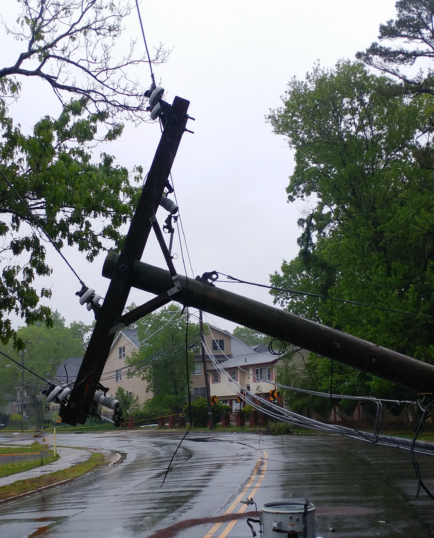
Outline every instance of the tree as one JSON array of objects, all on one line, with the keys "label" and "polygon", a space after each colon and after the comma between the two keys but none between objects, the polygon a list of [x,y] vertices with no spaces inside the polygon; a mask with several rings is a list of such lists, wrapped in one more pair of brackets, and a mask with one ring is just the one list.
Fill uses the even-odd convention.
[{"label": "tree", "polygon": [[241,326],[237,326],[233,331],[233,335],[247,345],[252,346],[260,344],[267,345],[271,338],[257,331]]},{"label": "tree", "polygon": [[[101,252],[113,246],[119,250],[123,240],[122,229],[133,213],[138,197],[138,189],[131,184],[128,170],[114,164],[114,158],[102,152],[100,162],[95,162],[91,149],[97,144],[117,139],[122,133],[121,117],[138,120],[145,117],[143,88],[133,80],[132,68],[140,68],[147,59],[136,55],[132,43],[125,57],[116,57],[124,19],[130,12],[130,3],[122,0],[22,0],[18,3],[22,10],[15,27],[3,26],[12,39],[23,44],[23,50],[14,64],[0,69],[0,227],[2,272],[0,278],[0,341],[7,344],[12,337],[16,349],[23,349],[24,343],[12,327],[9,317],[11,311],[22,317],[28,326],[38,321],[51,325],[50,307],[38,305],[40,298],[49,298],[52,292],[47,288],[35,289],[34,278],[48,276],[52,270],[46,262],[46,236],[60,251],[65,245],[76,246],[91,261]],[[19,125],[15,125],[9,109],[20,96],[21,80],[37,77],[45,82],[63,107],[57,119],[46,115],[35,126],[31,135],[24,135]],[[157,63],[165,59],[165,54],[160,47],[153,61]],[[142,169],[138,166],[133,180],[142,181]]]},{"label": "tree", "polygon": [[[131,3],[127,0],[18,0],[22,11],[13,27],[7,26],[2,20],[2,25],[11,39],[23,43],[23,50],[13,65],[0,69],[0,81],[4,81],[2,92],[4,97],[15,97],[17,88],[14,77],[36,77],[45,81],[64,106],[71,95],[86,104],[87,110],[94,114],[114,116],[120,113],[132,118],[142,119],[146,113],[144,103],[144,88],[134,80],[133,67],[139,74],[143,69],[143,64],[149,62],[147,57],[136,54],[135,44],[132,40],[125,55],[119,55],[119,50],[125,51],[125,45],[119,43],[123,28],[124,19],[131,13]],[[152,60],[153,64],[163,62],[168,54],[160,46]]]},{"label": "tree", "polygon": [[[30,400],[26,405],[26,409],[29,414],[33,414],[37,421],[42,420],[42,401],[36,397],[45,385],[44,379],[52,381],[59,366],[65,359],[84,356],[85,347],[81,335],[77,333],[77,326],[81,326],[84,333],[88,332],[89,328],[80,323],[72,322],[69,328],[65,324],[65,320],[56,310],[52,316],[53,327],[48,328],[39,322],[26,327],[20,327],[17,332],[17,337],[25,344],[25,349],[18,352],[11,346],[2,345],[0,349],[19,363],[24,359],[24,365],[42,378],[41,380],[28,371],[24,370],[24,388]],[[0,360],[0,398],[7,393],[16,395],[16,388],[22,384],[22,374],[20,366],[1,355]],[[67,371],[62,375],[68,375]]]},{"label": "tree", "polygon": [[[298,240],[300,248],[298,256],[290,262],[284,261],[280,272],[271,277],[272,284],[279,287],[420,314],[429,318],[415,317],[283,292],[273,292],[276,302],[296,313],[400,352],[428,361],[434,361],[434,347],[432,342],[434,282],[434,184],[433,169],[422,164],[420,156],[430,149],[429,122],[433,101],[430,95],[421,95],[410,101],[401,95],[387,98],[381,90],[389,83],[385,78],[370,75],[361,63],[340,62],[333,70],[328,71],[317,66],[304,81],[291,80],[284,98],[284,107],[270,113],[269,119],[276,133],[287,137],[290,147],[294,149],[296,165],[287,190],[289,201],[307,200],[310,208],[298,222],[303,231]],[[388,390],[391,386],[376,379],[369,378],[374,393]],[[346,377],[354,380],[353,386],[366,387],[366,379],[357,381],[359,374],[347,368]]]},{"label": "tree", "polygon": [[[398,43],[396,47],[384,45],[375,42],[364,52],[358,52],[356,57],[371,66],[385,73],[392,75],[402,81],[404,91],[415,93],[426,93],[434,95],[434,80],[432,68],[428,68],[426,76],[421,69],[415,77],[401,71],[401,67],[411,67],[419,60],[434,59],[434,3],[430,0],[401,0],[396,3],[397,13],[397,20],[390,20],[385,24],[380,25],[380,42]],[[395,87],[395,91],[401,90]]]},{"label": "tree", "polygon": [[[132,368],[127,375],[131,377],[138,375],[147,382],[147,392],[153,392],[153,405],[160,404],[162,408],[178,412],[182,409],[190,389],[190,377],[193,365],[193,354],[190,346],[199,340],[199,326],[182,314],[179,306],[172,304],[141,319],[138,323],[138,336],[141,343],[139,351],[127,358],[126,363]],[[186,359],[188,363],[189,376],[187,376],[187,368]],[[187,322],[188,324],[188,337],[187,334]]]},{"label": "tree", "polygon": [[128,419],[131,413],[139,409],[138,400],[138,396],[131,395],[125,391],[122,387],[118,387],[118,388],[115,394],[115,399],[119,400],[122,411],[125,419]]}]

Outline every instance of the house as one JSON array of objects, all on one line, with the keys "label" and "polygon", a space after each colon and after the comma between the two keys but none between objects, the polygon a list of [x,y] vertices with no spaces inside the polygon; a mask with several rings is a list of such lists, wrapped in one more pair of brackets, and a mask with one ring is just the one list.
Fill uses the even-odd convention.
[{"label": "house", "polygon": [[138,376],[128,378],[127,374],[130,369],[126,364],[126,358],[139,349],[139,342],[136,329],[126,329],[119,331],[113,343],[104,368],[100,381],[103,386],[109,389],[107,394],[114,397],[118,388],[121,387],[132,397],[138,397],[138,404],[141,405],[147,400],[153,397],[153,392],[146,392],[147,386],[147,382]]},{"label": "house", "polygon": [[[227,331],[210,326],[210,331],[205,337],[205,344],[206,364],[210,387],[210,396],[217,396],[219,402],[230,405],[233,410],[238,410],[242,404],[237,403],[237,396],[240,390],[235,383],[231,386],[232,380],[237,382],[248,390],[264,398],[269,399],[276,373],[276,366],[280,358],[270,353],[264,346],[248,346]],[[201,355],[196,355],[195,360],[195,369],[192,376],[192,389],[194,397],[206,397],[206,388]],[[209,358],[208,353],[212,353],[222,367],[227,372],[228,377],[218,372]]]}]

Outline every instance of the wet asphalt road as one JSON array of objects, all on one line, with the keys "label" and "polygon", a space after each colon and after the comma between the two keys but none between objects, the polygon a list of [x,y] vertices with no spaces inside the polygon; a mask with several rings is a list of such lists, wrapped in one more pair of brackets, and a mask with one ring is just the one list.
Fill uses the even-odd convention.
[{"label": "wet asphalt road", "polygon": [[[423,493],[415,500],[416,480],[409,453],[342,438],[288,436],[282,437],[236,434],[212,435],[190,433],[179,450],[164,486],[160,488],[166,467],[179,440],[180,435],[136,432],[73,435],[63,434],[58,441],[65,446],[101,447],[125,454],[125,458],[115,466],[94,471],[74,482],[19,500],[0,505],[0,538],[44,537],[55,538],[134,538],[138,537],[219,538],[251,537],[245,519],[230,519],[248,507],[239,503],[239,498],[253,497],[260,509],[264,503],[291,498],[308,498],[317,507],[317,535],[325,537],[369,537],[373,536],[417,538],[434,536],[434,503]],[[434,490],[434,458],[418,456],[425,483]],[[215,525],[216,517],[226,513],[230,520]],[[190,526],[191,519],[207,518],[201,525]],[[328,531],[330,523],[336,528],[335,532]]]}]

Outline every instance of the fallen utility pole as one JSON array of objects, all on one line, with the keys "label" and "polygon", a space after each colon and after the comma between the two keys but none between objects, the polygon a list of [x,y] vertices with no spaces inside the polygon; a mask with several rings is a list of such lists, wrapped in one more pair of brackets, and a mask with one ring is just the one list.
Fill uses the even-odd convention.
[{"label": "fallen utility pole", "polygon": [[[245,326],[284,341],[335,360],[359,370],[398,384],[416,392],[432,392],[434,385],[434,366],[425,363],[342,332],[308,320],[277,308],[272,307],[199,281],[179,276],[182,290],[173,296],[173,300]],[[131,276],[131,286],[155,294],[160,294],[171,285],[171,276],[168,271],[140,262],[136,261]],[[112,251],[107,257],[103,269],[103,276],[112,279],[119,257]]]},{"label": "fallen utility pole", "polygon": [[[86,421],[96,390],[102,387],[99,383],[113,340],[129,295],[134,262],[140,260],[153,225],[153,221],[164,192],[174,159],[187,123],[189,102],[176,96],[172,105],[168,107],[164,122],[164,129],[156,152],[120,255],[112,272],[112,279],[102,306],[96,310],[96,323],[81,366],[67,405],[62,404],[60,412],[63,422],[73,425]],[[170,284],[165,292],[174,286],[172,278]]]}]

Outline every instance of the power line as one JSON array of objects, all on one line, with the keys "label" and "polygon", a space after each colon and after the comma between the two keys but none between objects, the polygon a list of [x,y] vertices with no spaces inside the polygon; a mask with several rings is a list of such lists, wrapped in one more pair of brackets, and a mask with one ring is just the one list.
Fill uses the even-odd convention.
[{"label": "power line", "polygon": [[143,38],[147,55],[148,59],[149,66],[151,74],[151,78],[154,86],[156,86],[155,79],[153,71],[149,53],[147,44],[143,25],[139,6],[138,1],[139,0],[135,0],[136,5],[140,24]]},{"label": "power line", "polygon": [[2,351],[0,351],[1,356],[2,355],[16,364],[21,368],[27,371],[34,376],[38,378],[48,384],[49,384],[49,381],[46,380],[40,376],[30,369],[26,367],[19,362],[14,359],[7,354]]},{"label": "power line", "polygon": [[77,273],[48,234],[45,230],[37,216],[33,214],[26,202],[20,195],[15,188],[8,179],[1,169],[0,174],[8,185],[14,192],[15,194],[24,206],[30,215],[36,222],[49,241],[63,259],[64,261],[79,281],[82,286],[85,286],[84,282],[81,279]]},{"label": "power line", "polygon": [[355,301],[350,301],[331,297],[313,293],[289,289],[261,284],[245,281],[217,271],[218,274],[227,277],[230,281],[222,281],[226,283],[237,283],[246,284],[258,287],[300,295],[305,296],[319,298],[347,304],[391,312],[417,317],[428,318],[426,319],[434,320],[433,316],[394,309]]}]

